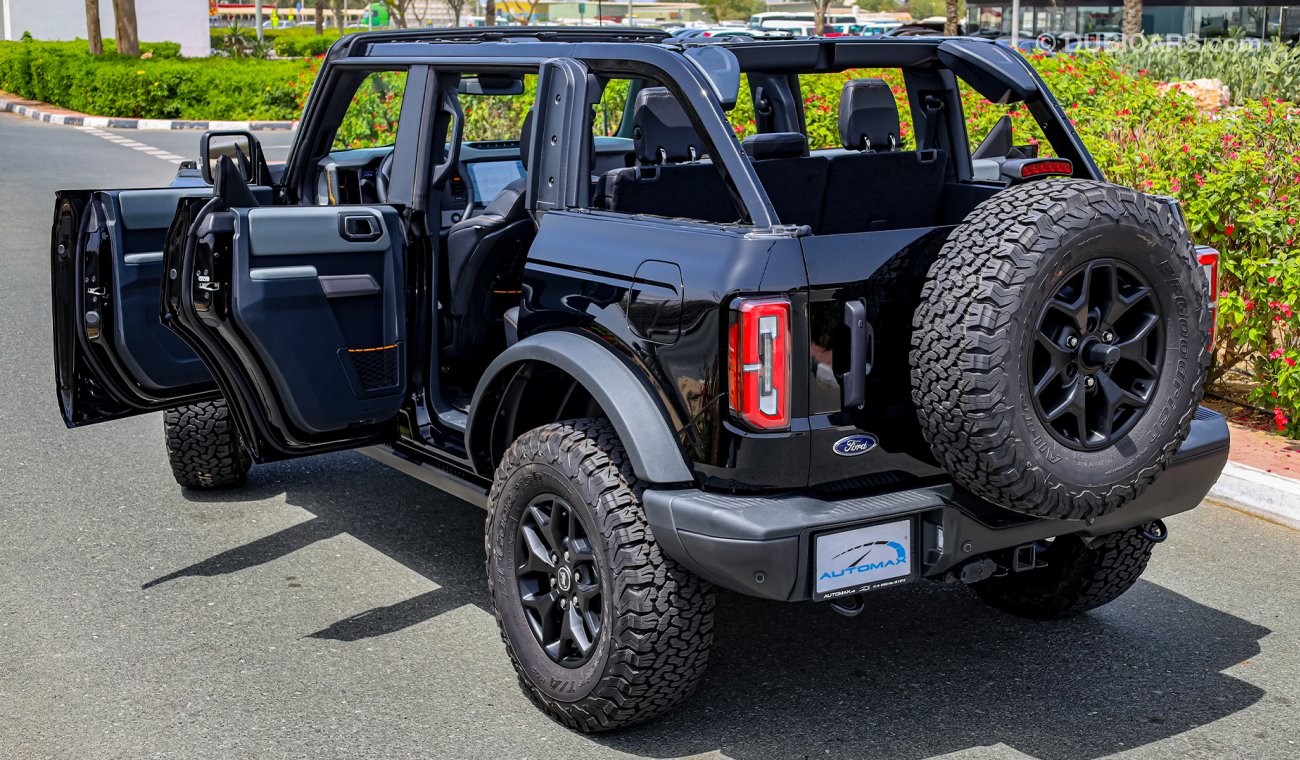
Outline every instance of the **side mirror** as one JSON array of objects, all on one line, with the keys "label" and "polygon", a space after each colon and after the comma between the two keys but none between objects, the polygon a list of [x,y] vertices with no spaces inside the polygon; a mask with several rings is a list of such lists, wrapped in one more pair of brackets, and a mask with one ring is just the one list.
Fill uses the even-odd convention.
[{"label": "side mirror", "polygon": [[259,143],[251,133],[244,131],[208,131],[202,135],[200,149],[200,168],[204,181],[208,184],[213,184],[216,165],[223,156],[229,157],[246,183],[258,184],[259,167],[263,160]]}]

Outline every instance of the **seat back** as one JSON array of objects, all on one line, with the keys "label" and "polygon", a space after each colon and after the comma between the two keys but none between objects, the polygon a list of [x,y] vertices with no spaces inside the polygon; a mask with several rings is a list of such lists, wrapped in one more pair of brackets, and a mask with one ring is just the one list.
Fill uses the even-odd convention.
[{"label": "seat back", "polygon": [[[516,291],[522,279],[523,264],[536,229],[527,209],[525,178],[508,183],[481,213],[452,225],[447,234],[444,283],[441,300],[444,305],[445,326],[444,357],[462,362],[473,361],[490,354],[495,331],[497,291]],[[527,171],[533,124],[532,112],[524,120],[520,140],[520,156]]]},{"label": "seat back", "polygon": [[841,142],[846,152],[828,157],[828,169],[817,231],[823,235],[928,226],[937,223],[947,155],[938,150],[902,151],[897,106],[891,88],[881,79],[858,79],[845,83],[839,113]]},{"label": "seat back", "polygon": [[782,224],[793,225],[806,225],[818,231],[822,200],[829,167],[827,159],[822,156],[808,156],[808,139],[799,132],[779,132],[753,135],[742,141],[742,148],[750,158],[757,174]]},{"label": "seat back", "polygon": [[619,212],[690,218],[723,223],[737,221],[740,215],[718,170],[711,163],[700,161],[702,146],[697,132],[675,97],[665,88],[645,88],[638,93],[633,112],[633,139],[637,165],[610,171],[603,178],[605,204],[608,209]]}]

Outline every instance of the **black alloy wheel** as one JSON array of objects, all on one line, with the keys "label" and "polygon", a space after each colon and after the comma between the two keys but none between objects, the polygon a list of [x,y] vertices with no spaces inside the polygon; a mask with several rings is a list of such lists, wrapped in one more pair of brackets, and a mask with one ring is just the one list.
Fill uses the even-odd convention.
[{"label": "black alloy wheel", "polygon": [[551,660],[565,667],[576,668],[586,663],[594,652],[601,633],[602,588],[600,570],[592,543],[576,512],[563,497],[555,494],[543,494],[532,501],[525,510],[518,527],[515,554],[519,598],[532,633]]},{"label": "black alloy wheel", "polygon": [[1158,298],[1149,284],[1134,268],[1118,260],[1102,258],[1090,261],[1066,276],[1040,313],[1029,367],[1034,405],[1046,429],[1062,444],[1079,451],[1092,451],[1109,447],[1131,430],[1152,402],[1160,377],[1161,353],[1164,347],[1163,320]]}]

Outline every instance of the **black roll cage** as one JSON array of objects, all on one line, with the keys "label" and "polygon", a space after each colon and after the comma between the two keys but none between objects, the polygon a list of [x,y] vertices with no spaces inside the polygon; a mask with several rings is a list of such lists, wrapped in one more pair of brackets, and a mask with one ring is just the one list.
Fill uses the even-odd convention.
[{"label": "black roll cage", "polygon": [[[424,68],[423,90],[408,86],[403,111],[429,113],[440,72],[456,75],[466,71],[565,71],[565,93],[548,91],[541,118],[557,94],[568,104],[599,92],[609,77],[641,78],[667,87],[683,105],[747,222],[759,231],[780,228],[780,221],[751,163],[744,155],[705,76],[681,54],[692,44],[667,43],[662,32],[595,28],[493,27],[449,30],[407,30],[349,35],[335,44],[328,53],[302,119],[303,130],[289,156],[284,178],[289,203],[301,197],[322,148],[321,142],[348,103],[329,95],[359,71]],[[1011,82],[1010,94],[998,102],[1024,101],[1058,156],[1073,161],[1075,177],[1103,178],[1060,106],[1037,74],[1019,54],[992,50],[993,42],[966,38],[870,38],[775,40],[724,45],[738,60],[741,71],[775,75],[831,73],[857,68],[903,69],[918,133],[930,134],[936,146],[948,148],[958,168],[957,180],[969,180],[969,153],[956,78],[949,64],[966,65],[973,60]],[[568,139],[558,142],[536,138],[534,157],[549,173],[563,168],[567,178],[550,173],[529,181],[530,208],[542,210],[586,205],[585,167]],[[417,145],[403,145],[429,130],[399,128],[395,151],[412,157],[422,153]],[[578,111],[572,109],[562,122],[551,120],[552,134],[569,134],[563,127]],[[944,110],[949,118],[937,118],[941,132],[926,122]]]}]

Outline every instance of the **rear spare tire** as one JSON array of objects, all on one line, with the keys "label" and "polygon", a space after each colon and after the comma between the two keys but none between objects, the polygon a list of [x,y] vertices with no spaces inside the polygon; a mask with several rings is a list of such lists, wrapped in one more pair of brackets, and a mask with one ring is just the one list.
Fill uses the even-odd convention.
[{"label": "rear spare tire", "polygon": [[911,359],[913,396],[924,435],[937,459],[959,484],[996,503],[1033,515],[1080,520],[1110,513],[1139,495],[1167,465],[1186,434],[1202,394],[1209,358],[1205,279],[1195,260],[1186,228],[1175,208],[1136,191],[1097,181],[1051,179],[1011,188],[980,204],[952,234],[932,267],[914,318]]}]

